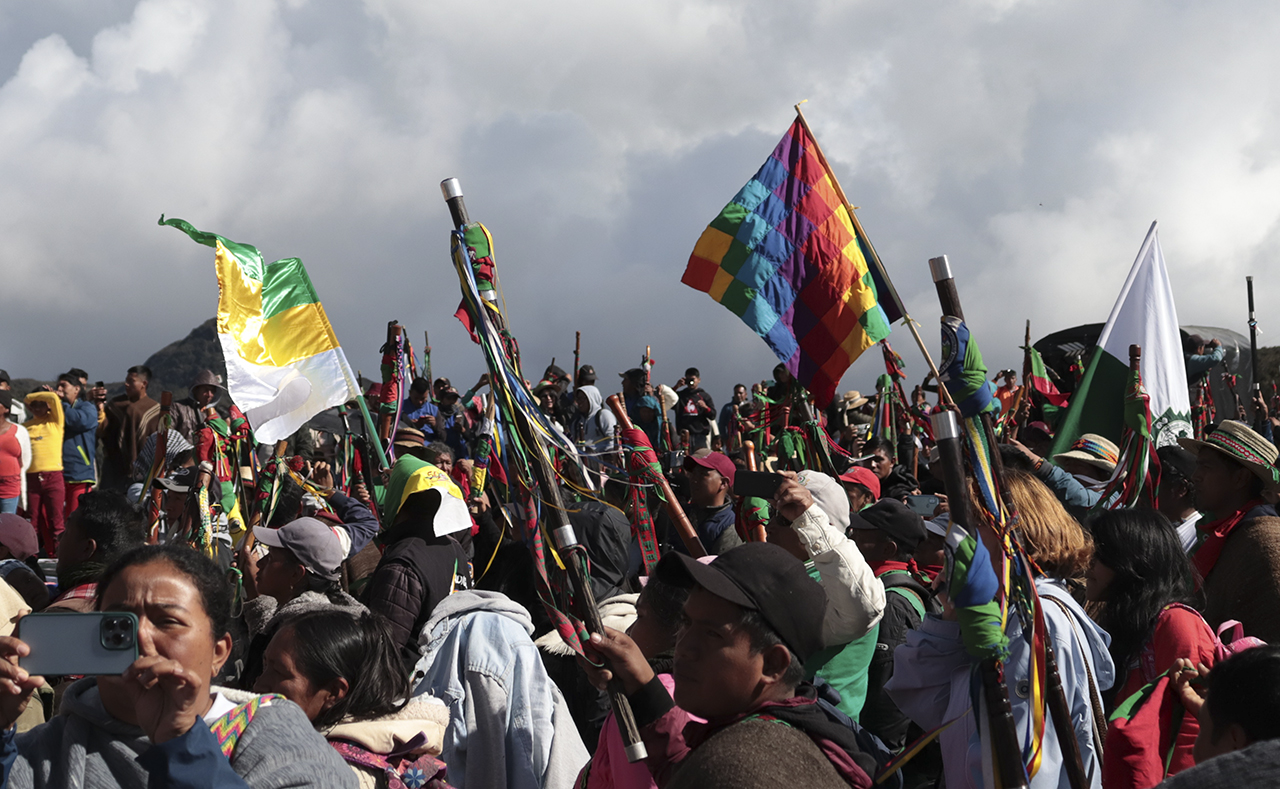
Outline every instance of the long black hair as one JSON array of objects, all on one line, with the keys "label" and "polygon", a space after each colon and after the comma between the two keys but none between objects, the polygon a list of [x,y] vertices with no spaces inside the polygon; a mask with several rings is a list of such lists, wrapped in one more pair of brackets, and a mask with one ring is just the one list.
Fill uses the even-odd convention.
[{"label": "long black hair", "polygon": [[1107,592],[1105,601],[1096,617],[1098,624],[1111,635],[1110,651],[1117,670],[1122,675],[1153,633],[1158,614],[1168,604],[1178,602],[1197,607],[1193,569],[1174,527],[1164,515],[1154,510],[1121,509],[1103,512],[1091,520],[1095,560],[1113,571],[1115,576]]},{"label": "long black hair", "polygon": [[340,677],[348,682],[349,692],[330,708],[321,712],[313,722],[315,729],[324,730],[348,718],[359,721],[380,718],[398,711],[407,704],[410,693],[410,682],[398,648],[385,621],[379,615],[369,612],[357,614],[343,610],[322,610],[301,615],[288,621],[284,626],[294,631],[294,652],[292,657],[299,670],[313,685],[323,686]]}]

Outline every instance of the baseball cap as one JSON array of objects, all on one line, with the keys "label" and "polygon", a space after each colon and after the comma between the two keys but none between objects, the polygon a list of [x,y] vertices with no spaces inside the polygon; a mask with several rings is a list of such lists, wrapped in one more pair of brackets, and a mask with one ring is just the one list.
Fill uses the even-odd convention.
[{"label": "baseball cap", "polygon": [[827,515],[831,525],[843,533],[847,530],[849,523],[850,507],[847,494],[842,485],[833,478],[821,472],[807,469],[799,472],[797,476],[800,483],[807,489],[817,505]]},{"label": "baseball cap", "polygon": [[687,588],[696,585],[721,598],[747,609],[757,611],[786,646],[803,662],[824,647],[822,628],[828,598],[821,585],[807,574],[803,562],[778,545],[762,542],[751,542],[736,547],[717,556],[714,562],[706,564],[686,555],[672,552],[664,556],[655,569],[655,576],[668,583]]},{"label": "baseball cap", "polygon": [[339,569],[346,556],[341,540],[332,527],[313,517],[304,517],[293,521],[278,529],[272,529],[260,526],[254,528],[255,538],[266,545],[290,550],[307,571],[327,580],[336,581],[340,578]]},{"label": "baseball cap", "polygon": [[895,499],[883,499],[858,513],[852,514],[850,528],[863,530],[878,529],[893,538],[900,548],[912,553],[926,536],[926,528],[922,517],[913,511],[903,503]]},{"label": "baseball cap", "polygon": [[925,521],[925,528],[927,532],[946,538],[950,529],[950,512],[943,512],[931,519]]},{"label": "baseball cap", "polygon": [[0,514],[0,545],[7,547],[13,556],[20,561],[24,561],[38,552],[39,548],[38,541],[35,530],[31,523],[18,515],[9,513]]},{"label": "baseball cap", "polygon": [[643,383],[645,378],[645,371],[641,368],[630,368],[626,372],[619,373],[620,378],[630,379],[638,383]]},{"label": "baseball cap", "polygon": [[195,482],[198,470],[195,466],[177,468],[167,477],[158,477],[152,483],[154,487],[162,488],[174,492],[187,493]]},{"label": "baseball cap", "polygon": [[717,471],[726,478],[731,488],[733,484],[736,471],[736,466],[727,456],[719,452],[709,452],[702,456],[695,455],[687,456],[684,462],[685,471],[691,470],[691,465],[696,465]]},{"label": "baseball cap", "polygon": [[596,373],[592,365],[583,365],[578,368],[578,379],[585,384],[593,384],[597,379]]},{"label": "baseball cap", "polygon": [[875,499],[879,499],[881,494],[881,487],[879,478],[868,468],[861,466],[852,466],[848,471],[839,477],[840,481],[859,485],[867,489]]}]

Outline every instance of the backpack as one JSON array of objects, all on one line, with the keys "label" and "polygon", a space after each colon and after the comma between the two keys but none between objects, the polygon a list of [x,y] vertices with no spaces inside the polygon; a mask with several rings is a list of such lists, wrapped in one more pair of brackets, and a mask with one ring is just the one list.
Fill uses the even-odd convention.
[{"label": "backpack", "polygon": [[[1140,786],[1154,786],[1166,778],[1173,767],[1184,769],[1187,765],[1174,765],[1178,733],[1182,727],[1185,711],[1180,699],[1174,694],[1172,674],[1174,667],[1169,665],[1165,671],[1127,698],[1120,700],[1110,717],[1106,740],[1108,750],[1104,762],[1103,784],[1131,781]],[[1215,631],[1205,623],[1205,627],[1212,635],[1215,663],[1249,648],[1266,644],[1258,638],[1243,636],[1243,626],[1238,621],[1230,620],[1221,624]],[[1180,608],[1200,616],[1199,612],[1181,603],[1171,603],[1161,610],[1161,615],[1173,608]]]}]

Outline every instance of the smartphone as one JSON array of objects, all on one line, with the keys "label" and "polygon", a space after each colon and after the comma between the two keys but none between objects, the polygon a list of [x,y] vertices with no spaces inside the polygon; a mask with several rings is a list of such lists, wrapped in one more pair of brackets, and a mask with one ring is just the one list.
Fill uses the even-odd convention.
[{"label": "smartphone", "polygon": [[785,478],[778,473],[743,470],[738,470],[734,475],[733,494],[739,496],[746,496],[767,499],[772,499]]},{"label": "smartphone", "polygon": [[15,635],[28,645],[31,654],[19,659],[19,665],[30,674],[46,676],[83,675],[121,675],[138,657],[138,618],[131,612],[88,612],[84,613],[36,613],[27,615],[20,620]]},{"label": "smartphone", "polygon": [[926,519],[932,518],[936,509],[941,501],[938,496],[930,494],[924,494],[922,495],[909,495],[905,497],[905,502],[909,508]]},{"label": "smartphone", "polygon": [[98,381],[94,383],[95,388],[105,388],[105,383],[102,381]]}]

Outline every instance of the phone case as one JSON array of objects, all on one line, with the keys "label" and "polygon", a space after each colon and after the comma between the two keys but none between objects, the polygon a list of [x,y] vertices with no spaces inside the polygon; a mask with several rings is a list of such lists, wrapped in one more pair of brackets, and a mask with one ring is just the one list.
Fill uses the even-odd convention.
[{"label": "phone case", "polygon": [[738,470],[735,475],[733,490],[734,495],[768,499],[774,497],[784,478],[779,474],[771,472],[754,472],[746,470]]},{"label": "phone case", "polygon": [[[31,613],[20,620],[15,635],[28,645],[31,654],[19,659],[19,665],[33,675],[48,676],[81,675],[120,675],[138,658],[137,637],[138,622],[135,614],[124,612],[89,612],[85,613]],[[108,648],[103,642],[103,621],[110,618],[129,620],[132,635],[126,647]]]}]

